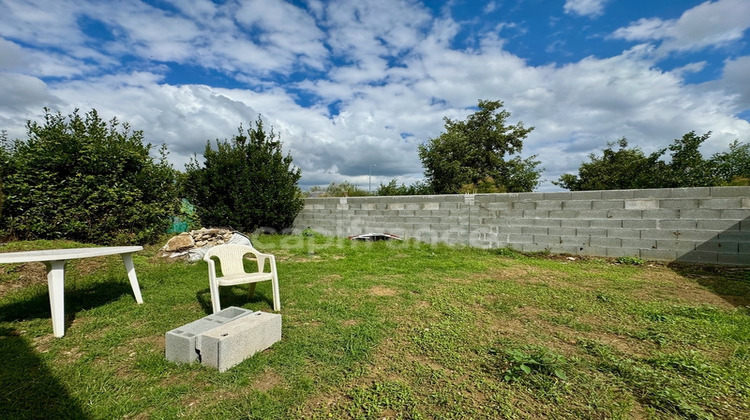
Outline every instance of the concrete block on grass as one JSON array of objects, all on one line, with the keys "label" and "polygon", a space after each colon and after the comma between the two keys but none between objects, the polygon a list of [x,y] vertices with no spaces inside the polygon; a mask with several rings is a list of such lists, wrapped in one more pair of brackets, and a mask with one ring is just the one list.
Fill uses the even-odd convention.
[{"label": "concrete block on grass", "polygon": [[166,347],[165,351],[167,360],[179,363],[191,363],[197,361],[199,357],[196,349],[200,349],[200,338],[202,334],[216,327],[253,313],[252,311],[236,307],[229,307],[219,312],[215,313],[172,330],[165,334]]},{"label": "concrete block on grass", "polygon": [[250,357],[257,352],[263,351],[281,339],[281,315],[261,312],[256,312],[248,316],[242,317],[232,322],[214,328],[202,334],[201,345],[201,363],[218,369],[223,372]]}]

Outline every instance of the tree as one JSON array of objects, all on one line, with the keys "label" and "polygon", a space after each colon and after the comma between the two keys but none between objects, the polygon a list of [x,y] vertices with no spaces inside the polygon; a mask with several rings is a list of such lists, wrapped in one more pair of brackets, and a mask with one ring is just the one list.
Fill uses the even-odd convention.
[{"label": "tree", "polygon": [[270,228],[280,231],[290,227],[304,204],[298,184],[301,174],[300,168],[294,167],[291,155],[283,155],[281,142],[273,129],[268,134],[264,129],[263,120],[259,115],[254,127],[244,131],[242,125],[230,141],[216,141],[217,150],[213,150],[209,140],[204,151],[204,166],[200,165],[195,156],[187,165],[183,188],[190,202],[194,204],[201,221],[208,226],[223,226],[251,233],[259,228]]},{"label": "tree", "polygon": [[326,187],[315,186],[310,188],[308,195],[312,196],[327,197],[354,197],[369,196],[373,194],[361,188],[356,185],[346,181],[340,183],[332,182]]},{"label": "tree", "polygon": [[436,194],[457,193],[466,184],[478,184],[491,178],[499,191],[518,192],[530,191],[538,185],[542,169],[537,169],[538,162],[534,160],[536,156],[523,160],[518,157],[506,161],[507,156],[521,153],[523,141],[533,129],[524,127],[522,122],[512,125],[506,125],[506,120],[510,117],[510,113],[502,109],[503,103],[499,101],[479,100],[478,105],[479,110],[472,114],[464,121],[455,121],[445,117],[445,132],[423,145],[418,146],[419,155],[425,170],[425,176]]},{"label": "tree", "polygon": [[719,185],[721,181],[713,174],[715,173],[712,162],[704,159],[698,148],[710,137],[711,131],[699,136],[693,131],[685,134],[680,138],[673,141],[668,148],[671,153],[671,160],[667,166],[668,170],[664,172],[660,178],[662,182],[656,187],[661,188],[696,187],[701,187]]},{"label": "tree", "polygon": [[750,185],[750,143],[741,144],[736,140],[729,145],[729,151],[714,154],[711,159],[717,177],[721,179],[723,185]]},{"label": "tree", "polygon": [[94,109],[81,117],[77,109],[67,117],[44,108],[44,123],[27,122],[28,140],[17,140],[4,146],[2,154],[2,196],[1,223],[7,234],[22,239],[51,239],[62,238],[100,244],[141,244],[155,241],[168,227],[177,204],[175,188],[174,170],[166,161],[166,148],[162,146],[160,159],[156,162],[150,155],[153,146],[144,143],[142,131],[131,131],[127,123],[121,124],[114,118],[106,124]]},{"label": "tree", "polygon": [[[627,139],[618,140],[619,150],[614,151],[610,142],[600,158],[591,153],[589,162],[581,164],[578,175],[564,174],[554,184],[573,191],[586,190],[699,187],[725,185],[731,183],[734,178],[738,177],[736,182],[742,183],[743,176],[750,176],[750,146],[733,143],[729,152],[714,155],[712,159],[705,160],[699,150],[700,146],[711,136],[710,131],[700,136],[692,131],[677,139],[667,147],[647,156],[638,148],[627,149]],[[668,150],[671,157],[668,163],[661,160]]]},{"label": "tree", "polygon": [[398,185],[396,179],[394,178],[387,184],[380,184],[374,195],[381,196],[392,196],[415,195],[426,195],[433,194],[432,190],[428,184],[422,181],[418,181],[408,186],[404,184]]},{"label": "tree", "polygon": [[[580,164],[578,175],[568,174],[563,174],[558,181],[553,183],[571,191],[649,188],[653,186],[654,176],[657,169],[663,169],[663,162],[657,162],[658,158],[663,154],[663,150],[647,157],[640,148],[628,148],[627,139],[622,138],[616,142],[609,142],[601,157],[591,154],[589,156],[590,162]],[[618,151],[613,149],[616,143],[619,147]]]}]

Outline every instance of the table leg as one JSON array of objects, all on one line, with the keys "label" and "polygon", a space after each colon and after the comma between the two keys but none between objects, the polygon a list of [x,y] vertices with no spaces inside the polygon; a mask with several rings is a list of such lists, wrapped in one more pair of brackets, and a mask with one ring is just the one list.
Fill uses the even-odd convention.
[{"label": "table leg", "polygon": [[141,294],[140,289],[135,270],[132,258],[132,254],[128,253],[126,254],[122,254],[122,258],[125,265],[133,292],[136,300],[138,304],[142,304],[143,300]]},{"label": "table leg", "polygon": [[47,269],[48,284],[51,314],[53,329],[53,333],[55,337],[63,337],[65,328],[64,321],[64,272],[66,261],[62,260],[54,261],[45,262]]}]

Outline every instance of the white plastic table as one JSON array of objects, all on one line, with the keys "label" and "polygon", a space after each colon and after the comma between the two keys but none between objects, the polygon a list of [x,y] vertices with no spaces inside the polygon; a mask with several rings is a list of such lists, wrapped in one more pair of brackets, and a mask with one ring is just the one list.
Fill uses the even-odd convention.
[{"label": "white plastic table", "polygon": [[132,258],[132,253],[143,250],[143,246],[119,246],[117,247],[101,247],[41,250],[17,252],[0,253],[0,263],[13,263],[42,262],[46,265],[53,330],[54,337],[62,337],[64,333],[64,272],[66,260],[121,254],[137,304],[143,304],[143,302]]}]

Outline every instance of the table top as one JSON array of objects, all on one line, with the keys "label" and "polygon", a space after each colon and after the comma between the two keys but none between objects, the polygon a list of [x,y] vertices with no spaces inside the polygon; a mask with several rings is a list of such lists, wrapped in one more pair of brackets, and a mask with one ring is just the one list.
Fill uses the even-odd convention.
[{"label": "table top", "polygon": [[58,249],[39,250],[27,251],[0,253],[0,263],[17,263],[34,262],[57,261],[72,259],[131,253],[143,250],[143,246],[116,246],[114,247],[102,247],[80,248]]}]

